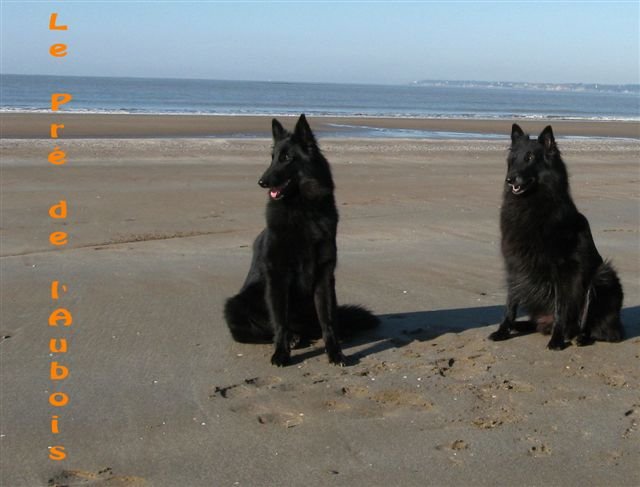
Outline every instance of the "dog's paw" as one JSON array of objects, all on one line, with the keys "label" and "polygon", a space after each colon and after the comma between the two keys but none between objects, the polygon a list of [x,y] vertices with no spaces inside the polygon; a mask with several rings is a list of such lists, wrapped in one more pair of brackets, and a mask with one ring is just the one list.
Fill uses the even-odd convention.
[{"label": "dog's paw", "polygon": [[327,353],[330,363],[343,367],[347,365],[347,359],[341,350],[339,348],[332,350],[327,349]]},{"label": "dog's paw", "polygon": [[594,339],[586,335],[582,334],[581,334],[576,337],[576,345],[580,347],[585,346],[587,346],[592,344],[596,341]]},{"label": "dog's paw", "polygon": [[289,351],[281,349],[277,349],[274,353],[271,358],[271,363],[276,366],[283,367],[289,365],[291,361],[291,356]]},{"label": "dog's paw", "polygon": [[510,333],[508,329],[498,329],[498,330],[490,334],[488,338],[493,341],[502,341],[506,340],[510,338]]},{"label": "dog's paw", "polygon": [[329,357],[329,361],[330,363],[338,366],[343,367],[347,366],[347,359],[342,352],[340,352],[336,355],[332,356]]},{"label": "dog's paw", "polygon": [[550,350],[559,351],[563,350],[567,347],[567,343],[561,338],[559,339],[555,339],[553,338],[548,342],[547,347]]}]

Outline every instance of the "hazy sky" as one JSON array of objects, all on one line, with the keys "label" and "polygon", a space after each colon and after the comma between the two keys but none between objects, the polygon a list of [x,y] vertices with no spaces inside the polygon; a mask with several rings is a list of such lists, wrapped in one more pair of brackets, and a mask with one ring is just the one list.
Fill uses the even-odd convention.
[{"label": "hazy sky", "polygon": [[[640,83],[640,1],[621,2],[515,2],[416,2],[317,2],[99,1],[16,2],[1,0],[1,73],[156,77],[374,83],[406,83],[417,79],[492,80],[559,82]],[[70,54],[61,61],[47,54],[50,43],[67,42]],[[70,25],[67,32],[48,31],[49,14],[57,11],[61,21]]]}]

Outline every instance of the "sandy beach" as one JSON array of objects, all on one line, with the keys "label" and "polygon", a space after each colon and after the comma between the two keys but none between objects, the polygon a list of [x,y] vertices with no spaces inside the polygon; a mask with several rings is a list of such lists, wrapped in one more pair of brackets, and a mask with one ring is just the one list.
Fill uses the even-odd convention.
[{"label": "sandy beach", "polygon": [[[2,114],[0,118],[1,223],[0,464],[2,486],[91,485],[122,486],[368,486],[481,485],[634,486],[640,484],[640,373],[640,236],[640,139],[638,122],[553,122],[556,136],[597,136],[558,141],[571,175],[572,197],[589,220],[598,250],[616,265],[625,290],[623,320],[628,336],[623,342],[548,352],[546,336],[533,334],[498,343],[486,340],[501,318],[505,297],[498,222],[507,140],[435,140],[326,138],[335,123],[427,130],[508,134],[512,121],[483,121],[396,119],[310,119],[332,168],[339,211],[337,293],[339,302],[366,304],[381,318],[382,327],[343,345],[356,364],[342,369],[328,364],[321,342],[293,352],[293,366],[280,369],[269,365],[271,346],[237,344],[231,340],[221,315],[224,299],[238,291],[249,267],[252,240],[263,227],[266,192],[256,184],[269,159],[269,117],[226,117]],[[57,389],[70,395],[70,404],[60,411],[60,435],[51,434],[49,394]],[[59,305],[73,310],[74,324],[56,332],[46,325],[50,312]],[[65,197],[70,211],[66,221],[53,222],[46,213],[51,205]],[[70,377],[54,385],[48,376],[53,359],[69,367]],[[50,356],[47,344],[54,335],[69,338],[69,352]],[[53,167],[46,158],[56,143],[67,152],[67,165]],[[67,231],[71,241],[62,249],[52,249],[47,237],[55,230]],[[47,459],[47,446],[65,444],[69,457],[60,463]],[[56,304],[50,299],[51,280],[67,283],[68,291]],[[64,136],[54,142],[48,138],[50,122],[65,123]],[[546,123],[521,122],[526,131],[537,134]]]},{"label": "sandy beach", "polygon": [[[43,114],[3,113],[0,117],[0,133],[3,138],[39,138],[48,136],[51,123],[65,123],[64,138],[90,138],[94,137],[127,138],[154,137],[255,136],[270,137],[270,117],[264,116],[167,115],[94,114],[52,113]],[[545,121],[533,122],[519,119],[515,120],[450,119],[361,117],[307,117],[316,134],[349,132],[349,127],[360,127],[487,134],[509,134],[513,121],[526,125],[543,128]],[[583,136],[633,138],[640,138],[640,123],[620,121],[557,120],[552,122],[557,133],[566,136]],[[284,124],[294,125],[296,117],[278,117]]]}]

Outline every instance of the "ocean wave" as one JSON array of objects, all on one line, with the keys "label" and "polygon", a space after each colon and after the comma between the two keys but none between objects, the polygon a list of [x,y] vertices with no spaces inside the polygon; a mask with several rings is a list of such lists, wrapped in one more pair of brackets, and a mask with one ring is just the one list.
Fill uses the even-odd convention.
[{"label": "ocean wave", "polygon": [[45,107],[0,107],[0,114],[4,113],[85,114],[128,115],[169,115],[182,116],[186,115],[209,116],[262,116],[279,117],[294,116],[303,112],[309,116],[318,117],[347,118],[382,118],[405,119],[449,119],[472,120],[509,120],[513,119],[551,121],[603,121],[636,122],[640,121],[640,116],[634,117],[608,116],[581,116],[549,114],[515,113],[431,113],[427,112],[417,113],[387,112],[383,111],[369,112],[358,112],[311,110],[302,109],[286,111],[263,110],[213,111],[191,110],[149,110],[126,108],[115,109],[87,108],[80,108],[66,109],[60,112],[55,112]]}]

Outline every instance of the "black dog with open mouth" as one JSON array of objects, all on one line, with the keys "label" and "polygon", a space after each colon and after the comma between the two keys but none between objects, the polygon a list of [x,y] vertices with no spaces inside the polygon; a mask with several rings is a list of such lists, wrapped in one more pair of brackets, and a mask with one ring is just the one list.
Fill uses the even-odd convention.
[{"label": "black dog with open mouth", "polygon": [[272,364],[282,366],[290,363],[290,349],[301,339],[322,337],[330,363],[341,365],[346,363],[338,338],[356,330],[375,327],[379,320],[362,306],[337,306],[334,273],[337,261],[336,237],[338,217],[334,196],[334,185],[329,164],[321,152],[304,115],[300,115],[293,133],[286,131],[276,119],[272,120],[273,148],[270,166],[259,179],[259,186],[270,189],[266,213],[266,227],[257,237],[253,246],[253,260],[243,287],[237,295],[227,300],[225,307],[225,318],[235,341],[251,343],[274,341],[275,351],[271,359]]},{"label": "black dog with open mouth", "polygon": [[512,128],[507,174],[504,186],[501,213],[501,243],[507,275],[508,292],[505,316],[497,331],[489,335],[492,340],[509,339],[511,330],[522,330],[527,322],[516,322],[518,307],[523,307],[529,312],[531,319],[529,326],[552,335],[547,347],[556,351],[566,347],[565,341],[576,337],[576,345],[586,345],[595,340],[618,341],[624,336],[620,318],[623,296],[621,284],[613,267],[601,257],[596,248],[587,219],[578,211],[570,195],[567,171],[550,126],[545,127],[537,139],[532,139],[515,123]]}]

